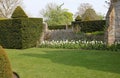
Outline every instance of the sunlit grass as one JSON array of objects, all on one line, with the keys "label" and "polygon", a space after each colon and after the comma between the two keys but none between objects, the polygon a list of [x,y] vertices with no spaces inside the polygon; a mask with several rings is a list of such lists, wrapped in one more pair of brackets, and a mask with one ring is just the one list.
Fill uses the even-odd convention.
[{"label": "sunlit grass", "polygon": [[12,65],[13,71],[14,71],[18,72],[21,78],[120,78],[120,52],[105,51],[89,50],[80,50],[62,49],[49,49],[47,48],[43,49],[39,48],[32,48],[30,49],[21,50],[9,49],[5,49],[8,54],[9,57]]}]

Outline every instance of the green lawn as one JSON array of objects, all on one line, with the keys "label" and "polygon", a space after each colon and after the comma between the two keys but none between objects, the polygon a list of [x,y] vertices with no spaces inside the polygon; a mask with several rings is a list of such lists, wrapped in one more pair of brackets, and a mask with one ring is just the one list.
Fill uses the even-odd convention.
[{"label": "green lawn", "polygon": [[54,49],[50,49],[32,48],[30,49],[21,50],[9,49],[5,49],[8,54],[9,57],[12,65],[13,70],[18,72],[21,78],[120,78],[120,52],[101,51],[90,50],[74,50]]}]

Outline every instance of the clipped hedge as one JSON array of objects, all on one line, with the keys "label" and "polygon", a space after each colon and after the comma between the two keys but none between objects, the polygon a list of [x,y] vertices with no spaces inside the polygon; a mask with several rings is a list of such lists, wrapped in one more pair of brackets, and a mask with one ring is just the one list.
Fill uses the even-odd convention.
[{"label": "clipped hedge", "polygon": [[43,26],[42,22],[43,22],[42,18],[17,18],[15,19],[10,19],[0,20],[0,43],[3,47],[7,48],[11,48],[14,49],[12,48],[19,49],[28,48],[36,46],[38,40],[39,40],[41,32],[42,32],[42,24]]},{"label": "clipped hedge", "polygon": [[[48,29],[52,30],[61,29],[66,29],[66,25],[57,25],[55,26],[48,26]],[[71,28],[71,25],[68,25],[68,28]]]},{"label": "clipped hedge", "polygon": [[23,9],[19,6],[17,6],[17,7],[14,11],[11,17],[14,18],[28,18],[27,14],[25,13]]},{"label": "clipped hedge", "polygon": [[0,45],[0,78],[13,78],[12,70],[11,65],[6,53],[2,47]]},{"label": "clipped hedge", "polygon": [[100,31],[104,31],[106,23],[106,20],[97,20],[93,21],[78,21],[72,22],[72,25],[74,29],[76,26],[80,26],[77,28],[81,28],[79,30],[83,32],[91,32]]},{"label": "clipped hedge", "polygon": [[31,47],[35,47],[37,43],[37,41],[39,41],[42,31],[43,27],[42,29],[43,25],[42,19],[38,18],[30,18],[29,20],[25,19],[22,19],[22,23],[21,21],[22,25],[22,30],[21,28],[22,36],[22,47],[25,48]]}]

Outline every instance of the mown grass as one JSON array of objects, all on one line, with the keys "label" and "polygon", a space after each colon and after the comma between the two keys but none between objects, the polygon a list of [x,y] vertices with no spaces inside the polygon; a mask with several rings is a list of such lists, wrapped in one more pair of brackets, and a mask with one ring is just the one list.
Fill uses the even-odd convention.
[{"label": "mown grass", "polygon": [[104,51],[90,50],[80,50],[62,49],[56,49],[36,48],[32,48],[30,49],[21,50],[11,49],[5,49],[8,54],[9,57],[12,65],[13,71],[14,71],[18,72],[21,78],[120,78],[120,52]]}]

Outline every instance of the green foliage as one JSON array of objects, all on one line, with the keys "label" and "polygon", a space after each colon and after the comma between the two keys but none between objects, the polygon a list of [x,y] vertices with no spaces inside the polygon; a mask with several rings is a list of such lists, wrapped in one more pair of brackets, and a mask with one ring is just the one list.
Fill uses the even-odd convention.
[{"label": "green foliage", "polygon": [[87,33],[89,32],[85,33],[85,37],[84,35],[85,38],[83,39],[90,41],[95,40],[100,41],[104,41],[104,31],[98,31],[94,32],[91,32]]},{"label": "green foliage", "polygon": [[72,26],[77,27],[75,26],[80,26],[80,31],[83,32],[91,32],[100,31],[104,31],[106,23],[106,21],[104,20],[96,20],[94,21],[78,21],[72,22]]},{"label": "green foliage", "polygon": [[92,35],[104,35],[104,31],[94,31],[96,32],[87,33],[85,34]]},{"label": "green foliage", "polygon": [[98,16],[100,15],[97,15],[94,9],[89,8],[89,10],[88,8],[82,16],[82,21],[87,21],[96,20],[100,20],[102,19]]},{"label": "green foliage", "polygon": [[72,23],[71,22],[73,19],[73,14],[70,12],[65,11],[64,13],[63,11],[63,23],[64,25],[68,25]]},{"label": "green foliage", "polygon": [[11,17],[14,18],[28,18],[28,17],[24,11],[19,5],[14,11]]},{"label": "green foliage", "polygon": [[[102,50],[103,49],[105,44],[101,41],[80,41],[82,40],[77,41],[71,40],[72,41],[65,40],[67,41],[46,41],[41,44],[40,43],[40,47],[44,48],[42,47],[49,48],[58,48],[71,49],[91,49]],[[100,48],[100,46],[101,46],[101,47]]]},{"label": "green foliage", "polygon": [[[66,25],[56,25],[54,26],[49,26],[47,27],[51,30],[54,29],[52,30],[61,29],[66,29]],[[69,29],[70,27],[71,29],[71,25],[67,25]]]},{"label": "green foliage", "polygon": [[25,19],[22,19],[22,20],[21,24],[22,22],[21,28],[22,26],[21,30],[22,34],[22,48],[24,48],[35,47],[37,43],[37,40],[38,42],[41,36],[43,24],[41,23],[43,23],[42,20],[43,19],[37,18],[30,18],[29,20]]},{"label": "green foliage", "polygon": [[69,10],[63,9],[62,8],[63,4],[59,5],[51,3],[50,3],[48,4],[47,4],[46,8],[41,11],[43,13],[41,13],[43,16],[45,20],[48,24],[48,25],[52,26],[50,25],[65,25],[66,23],[66,25],[70,24],[73,19],[72,16],[74,15],[70,12],[67,11]]},{"label": "green foliage", "polygon": [[75,19],[75,21],[82,21],[81,17],[78,15]]},{"label": "green foliage", "polygon": [[8,58],[6,53],[2,47],[0,45],[0,78],[13,78],[12,71],[9,59]]},{"label": "green foliage", "polygon": [[117,43],[107,46],[107,50],[114,51],[120,51],[120,43]]},{"label": "green foliage", "polygon": [[8,48],[15,48],[19,49],[24,48],[35,47],[37,42],[37,40],[39,40],[41,32],[42,32],[42,19],[40,18],[18,18],[14,19],[10,19],[2,20],[0,22],[0,43],[3,47]]},{"label": "green foliage", "polygon": [[100,20],[104,20],[104,15],[100,14],[97,14]]},{"label": "green foliage", "polygon": [[78,10],[75,15],[78,16],[78,15],[81,16],[84,14],[87,9],[92,9],[92,5],[88,3],[81,3],[77,9]]}]

